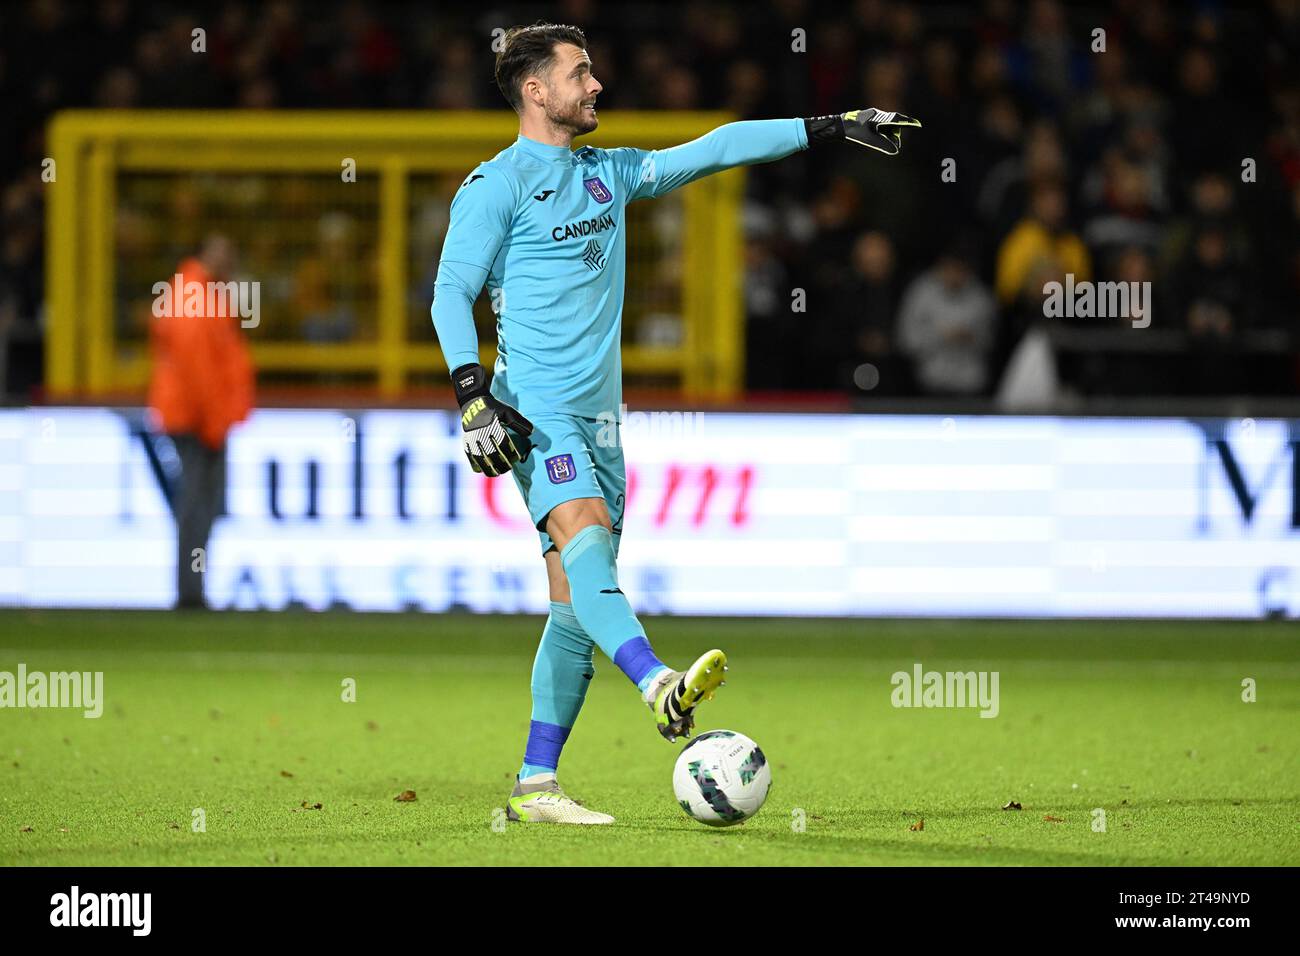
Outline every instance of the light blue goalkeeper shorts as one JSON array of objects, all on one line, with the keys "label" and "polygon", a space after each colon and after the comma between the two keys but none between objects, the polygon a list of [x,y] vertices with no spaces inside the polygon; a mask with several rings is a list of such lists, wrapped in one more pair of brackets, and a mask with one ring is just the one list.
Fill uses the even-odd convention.
[{"label": "light blue goalkeeper shorts", "polygon": [[543,528],[550,511],[564,502],[582,498],[604,498],[613,528],[613,541],[616,554],[619,548],[626,500],[626,474],[618,423],[558,414],[533,417],[532,449],[526,458],[514,466],[512,474],[527,506],[531,520],[538,529],[543,554],[555,546]]}]

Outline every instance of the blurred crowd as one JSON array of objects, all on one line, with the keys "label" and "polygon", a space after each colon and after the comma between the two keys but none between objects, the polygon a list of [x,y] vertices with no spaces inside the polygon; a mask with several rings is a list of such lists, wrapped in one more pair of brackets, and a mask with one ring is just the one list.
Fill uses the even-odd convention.
[{"label": "blurred crowd", "polygon": [[[866,105],[903,111],[924,121],[897,159],[849,147],[819,149],[750,172],[744,209],[748,382],[751,389],[867,391],[884,396],[995,396],[1013,372],[1085,395],[1294,394],[1300,376],[1300,0],[1240,3],[1129,0],[1068,4],[1053,0],[985,0],[950,4],[870,0],[831,5],[802,0],[519,4],[300,2],[141,3],[128,0],[30,0],[0,7],[0,133],[7,145],[0,157],[0,326],[13,342],[40,341],[44,250],[41,166],[47,118],[61,108],[292,108],[506,109],[492,81],[492,30],[544,18],[576,23],[587,31],[603,109],[726,109],[743,118],[819,115]],[[1078,280],[1151,282],[1150,328],[1134,329],[1128,319],[1046,319],[1042,286],[1069,273]],[[206,55],[191,54],[193,27],[206,29]]]}]

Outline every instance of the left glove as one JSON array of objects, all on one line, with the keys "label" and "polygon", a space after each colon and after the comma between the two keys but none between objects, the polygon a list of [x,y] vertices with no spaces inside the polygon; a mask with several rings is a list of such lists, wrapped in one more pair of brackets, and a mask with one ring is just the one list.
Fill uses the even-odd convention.
[{"label": "left glove", "polygon": [[486,372],[480,364],[460,366],[451,374],[457,401],[460,407],[463,432],[463,448],[474,471],[493,477],[505,474],[531,450],[531,443],[521,440],[522,451],[505,428],[511,429],[526,439],[533,432],[533,425],[514,408],[496,399],[488,390]]},{"label": "left glove", "polygon": [[901,151],[901,130],[908,128],[921,128],[921,122],[904,114],[871,108],[866,108],[835,115],[807,118],[805,122],[809,143],[847,140],[889,155],[896,155]]}]

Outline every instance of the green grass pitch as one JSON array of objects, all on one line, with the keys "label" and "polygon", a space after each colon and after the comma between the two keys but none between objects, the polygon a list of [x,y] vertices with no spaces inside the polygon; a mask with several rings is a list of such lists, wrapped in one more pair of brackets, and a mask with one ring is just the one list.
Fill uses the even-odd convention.
[{"label": "green grass pitch", "polygon": [[[775,780],[767,804],[755,818],[729,830],[710,830],[685,817],[671,794],[671,769],[680,746],[663,742],[631,686],[604,657],[560,767],[569,793],[618,819],[615,827],[492,826],[519,763],[529,715],[529,673],[542,619],[531,617],[36,612],[0,612],[0,671],[103,670],[106,705],[97,721],[63,709],[0,709],[0,863],[7,865],[880,864],[1194,865],[1300,863],[1300,657],[1294,623],[887,621],[645,619],[656,650],[676,666],[716,643],[732,659],[728,686],[700,710],[698,729],[729,728],[749,734],[765,749]],[[920,661],[926,670],[998,670],[1001,714],[984,720],[974,710],[894,709],[889,676]],[[1257,702],[1242,702],[1242,680],[1257,681]],[[356,680],[356,702],[341,700],[344,678]],[[193,831],[194,809],[204,810],[206,832]],[[1105,810],[1105,832],[1093,830],[1095,808]],[[408,788],[418,800],[394,802]]]}]

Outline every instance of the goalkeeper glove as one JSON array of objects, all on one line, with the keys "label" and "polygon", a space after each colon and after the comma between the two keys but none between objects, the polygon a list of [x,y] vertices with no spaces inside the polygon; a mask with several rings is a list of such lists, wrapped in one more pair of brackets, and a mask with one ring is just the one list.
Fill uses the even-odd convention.
[{"label": "goalkeeper glove", "polygon": [[834,115],[804,119],[809,143],[848,140],[890,155],[897,155],[901,149],[901,133],[904,128],[921,128],[920,121],[900,113],[883,111],[875,108],[867,108]]},{"label": "goalkeeper glove", "polygon": [[522,440],[523,452],[505,428],[509,428],[526,438],[533,432],[533,425],[515,409],[492,396],[488,390],[486,372],[479,363],[458,367],[451,375],[457,401],[460,407],[463,432],[463,447],[473,471],[493,477],[504,474],[531,451],[531,443]]}]

